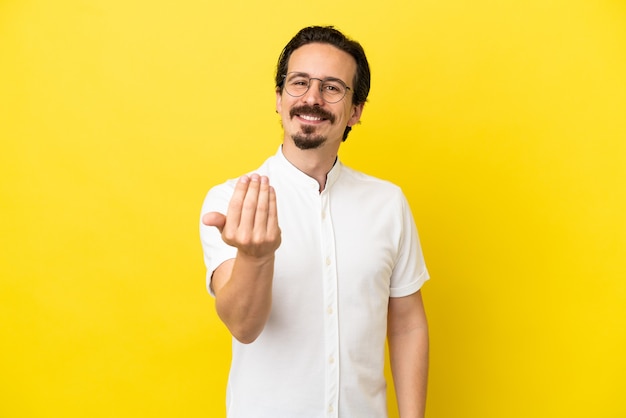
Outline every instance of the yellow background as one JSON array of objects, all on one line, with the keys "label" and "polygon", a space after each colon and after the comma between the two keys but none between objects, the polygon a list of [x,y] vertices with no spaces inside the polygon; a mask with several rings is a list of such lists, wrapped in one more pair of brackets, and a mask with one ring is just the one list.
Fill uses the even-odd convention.
[{"label": "yellow background", "polygon": [[308,24],[333,24],[363,44],[371,62],[374,83],[361,125],[355,128],[340,152],[346,164],[401,185],[412,204],[432,278],[424,289],[432,336],[428,415],[433,418],[626,417],[626,42],[626,4],[621,0],[327,1],[308,3],[286,1],[0,0],[0,417],[222,417],[230,343],[206,293],[197,221],[207,188],[258,166],[281,142],[281,129],[274,109],[273,72],[280,49],[297,30]]}]

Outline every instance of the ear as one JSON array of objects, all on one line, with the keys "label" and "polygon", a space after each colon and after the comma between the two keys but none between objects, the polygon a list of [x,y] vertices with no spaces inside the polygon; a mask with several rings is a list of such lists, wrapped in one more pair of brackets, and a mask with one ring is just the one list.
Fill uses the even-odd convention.
[{"label": "ear", "polygon": [[281,89],[277,87],[275,91],[276,93],[276,112],[280,114],[282,110],[282,89]]},{"label": "ear", "polygon": [[348,121],[347,127],[348,126],[353,126],[357,124],[360,120],[361,115],[363,111],[364,105],[364,103],[362,103],[358,105],[352,105],[352,113]]}]

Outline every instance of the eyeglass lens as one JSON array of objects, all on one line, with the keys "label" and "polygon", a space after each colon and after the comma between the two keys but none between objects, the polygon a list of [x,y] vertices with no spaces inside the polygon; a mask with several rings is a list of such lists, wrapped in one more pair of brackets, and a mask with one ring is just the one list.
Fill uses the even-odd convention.
[{"label": "eyeglass lens", "polygon": [[346,94],[348,87],[339,80],[333,79],[329,79],[321,80],[316,78],[312,78],[298,74],[289,74],[286,77],[285,88],[288,94],[295,97],[299,97],[305,94],[311,86],[312,80],[316,80],[320,81],[320,91],[325,102],[332,103],[340,101]]}]

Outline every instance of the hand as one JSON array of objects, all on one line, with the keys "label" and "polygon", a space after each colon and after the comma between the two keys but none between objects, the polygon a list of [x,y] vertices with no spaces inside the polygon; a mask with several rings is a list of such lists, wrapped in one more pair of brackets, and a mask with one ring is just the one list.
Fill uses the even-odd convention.
[{"label": "hand", "polygon": [[275,190],[269,184],[269,179],[265,176],[260,176],[256,173],[249,176],[244,176],[239,179],[229,205],[226,216],[217,212],[210,212],[203,215],[202,222],[208,226],[214,226],[218,228],[225,243],[237,248],[240,254],[256,258],[262,258],[273,256],[281,241],[281,232],[278,225]]}]

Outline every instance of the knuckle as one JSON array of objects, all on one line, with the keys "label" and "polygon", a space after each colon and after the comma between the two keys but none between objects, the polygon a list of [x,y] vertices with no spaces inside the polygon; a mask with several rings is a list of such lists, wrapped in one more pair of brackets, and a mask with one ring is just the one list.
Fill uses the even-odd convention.
[{"label": "knuckle", "polygon": [[235,235],[232,230],[229,230],[225,229],[222,234],[222,236],[223,240],[227,243],[230,243],[234,241],[235,239]]},{"label": "knuckle", "polygon": [[253,241],[251,236],[250,234],[246,232],[241,232],[237,238],[237,242],[242,246],[246,246],[246,247],[251,245]]}]

